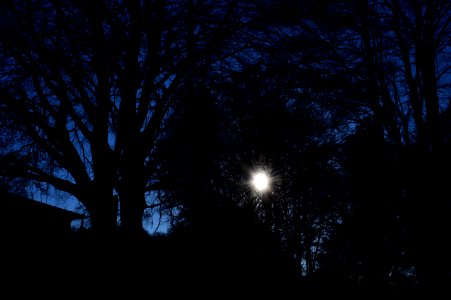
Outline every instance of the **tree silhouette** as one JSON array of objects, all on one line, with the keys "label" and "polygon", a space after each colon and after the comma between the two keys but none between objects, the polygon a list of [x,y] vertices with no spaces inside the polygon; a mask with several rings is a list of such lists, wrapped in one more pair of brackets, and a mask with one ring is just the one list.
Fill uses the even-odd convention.
[{"label": "tree silhouette", "polygon": [[[76,198],[90,215],[92,231],[75,233],[72,241],[100,246],[98,237],[118,237],[102,246],[120,253],[119,245],[138,245],[164,258],[171,270],[184,269],[174,284],[188,280],[189,272],[199,267],[204,275],[195,278],[215,284],[205,273],[222,280],[217,289],[234,281],[221,275],[221,270],[243,270],[236,278],[256,277],[269,287],[274,280],[279,288],[289,288],[281,282],[303,277],[303,284],[314,290],[325,286],[362,287],[387,295],[398,287],[417,286],[435,288],[448,285],[450,265],[446,238],[449,234],[449,138],[450,2],[439,0],[424,1],[384,0],[256,1],[250,0],[60,1],[45,0],[32,2],[8,1],[0,4],[0,186],[10,192],[26,194],[32,192],[66,193]],[[143,229],[143,217],[156,211],[169,217],[168,235],[148,238]],[[271,178],[270,190],[257,194],[249,184],[252,173],[263,168]],[[139,264],[144,252],[130,246],[131,252],[118,262],[124,272]]]},{"label": "tree silhouette", "polygon": [[[118,194],[120,210],[120,222],[122,230],[137,233],[142,231],[142,217],[146,206],[145,195],[154,164],[152,154],[161,130],[170,116],[173,98],[183,90],[179,88],[197,62],[204,60],[209,64],[216,63],[226,55],[216,50],[236,31],[232,15],[241,16],[243,9],[231,2],[212,2],[197,4],[191,1],[182,2],[160,1],[146,3],[128,2],[66,2],[58,4],[47,2],[25,4],[12,1],[2,5],[2,58],[4,62],[2,86],[2,109],[11,122],[4,127],[19,132],[25,141],[13,143],[3,176],[18,177],[49,184],[76,197],[89,212],[93,229],[107,234],[115,230]],[[216,19],[209,18],[213,11],[219,15]],[[31,155],[38,157],[34,162],[26,158]]]}]

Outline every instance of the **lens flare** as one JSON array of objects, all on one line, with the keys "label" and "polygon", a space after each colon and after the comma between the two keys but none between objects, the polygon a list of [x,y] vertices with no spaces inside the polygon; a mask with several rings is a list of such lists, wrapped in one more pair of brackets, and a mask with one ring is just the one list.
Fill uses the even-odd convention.
[{"label": "lens flare", "polygon": [[252,183],[255,189],[260,192],[267,190],[269,187],[269,178],[267,174],[263,172],[259,172],[255,174],[254,173]]}]

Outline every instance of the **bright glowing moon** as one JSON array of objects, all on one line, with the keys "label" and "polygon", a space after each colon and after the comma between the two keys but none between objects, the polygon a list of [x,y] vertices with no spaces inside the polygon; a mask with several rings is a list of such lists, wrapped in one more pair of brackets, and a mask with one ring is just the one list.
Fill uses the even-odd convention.
[{"label": "bright glowing moon", "polygon": [[253,178],[252,183],[256,190],[260,192],[268,189],[269,185],[269,178],[264,172],[261,172],[254,174]]}]

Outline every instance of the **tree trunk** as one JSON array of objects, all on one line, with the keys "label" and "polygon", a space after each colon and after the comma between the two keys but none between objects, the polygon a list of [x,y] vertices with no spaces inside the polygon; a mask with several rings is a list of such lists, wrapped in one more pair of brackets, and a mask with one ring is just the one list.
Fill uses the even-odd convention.
[{"label": "tree trunk", "polygon": [[430,142],[430,148],[433,152],[440,147],[439,116],[439,100],[437,90],[435,60],[435,51],[431,45],[424,45],[431,42],[425,42],[421,47],[421,62],[416,63],[420,66],[423,86],[423,91],[425,102],[426,114],[427,132]]},{"label": "tree trunk", "polygon": [[144,158],[142,145],[134,138],[125,143],[123,151],[123,159],[120,171],[120,186],[119,190],[120,206],[121,230],[125,235],[131,238],[139,236],[143,233],[143,215],[146,204],[145,199],[145,187]]},{"label": "tree trunk", "polygon": [[87,207],[90,215],[91,223],[91,227],[93,232],[97,237],[106,238],[111,237],[116,232],[117,228],[117,203],[111,195],[106,196],[106,195],[101,196],[100,193],[92,193],[97,195],[93,197],[94,201],[92,201],[94,205]]},{"label": "tree trunk", "polygon": [[111,238],[117,229],[117,202],[112,194],[112,183],[107,180],[99,178],[98,174],[94,180],[86,191],[80,198],[80,202],[84,204],[90,216],[91,229],[95,236],[99,238]]},{"label": "tree trunk", "polygon": [[442,152],[442,145],[439,121],[439,99],[437,90],[436,53],[436,28],[439,17],[436,10],[437,1],[427,1],[422,5],[417,6],[417,17],[416,62],[417,71],[420,81],[420,94],[425,103],[426,113],[426,122],[427,152],[420,154],[420,159],[423,163],[421,178],[423,186],[419,194],[422,198],[416,197],[415,217],[423,221],[415,221],[415,232],[418,237],[416,242],[417,258],[417,273],[420,284],[424,287],[433,290],[444,287],[447,276],[447,260],[446,247],[443,237],[449,234],[445,220],[449,217],[445,214],[448,210],[446,201],[443,195],[444,190],[441,178],[447,171],[442,169],[443,160],[440,156]]},{"label": "tree trunk", "polygon": [[[409,98],[412,108],[416,128],[417,138],[417,143],[421,149],[427,149],[427,144],[425,126],[423,118],[423,100],[419,94],[419,82],[415,78],[413,74],[412,65],[410,55],[410,48],[401,28],[401,20],[403,13],[398,1],[394,1],[393,12],[396,18],[393,23],[401,58],[402,60],[408,88]],[[418,29],[414,32],[418,35]],[[418,39],[417,35],[414,39]]]}]

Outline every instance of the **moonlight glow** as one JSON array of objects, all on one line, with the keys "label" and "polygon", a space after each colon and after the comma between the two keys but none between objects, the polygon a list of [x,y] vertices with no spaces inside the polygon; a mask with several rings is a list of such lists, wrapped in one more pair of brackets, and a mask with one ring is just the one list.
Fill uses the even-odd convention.
[{"label": "moonlight glow", "polygon": [[260,192],[267,190],[269,187],[269,178],[266,173],[262,172],[259,172],[255,174],[254,173],[252,183],[255,189]]}]

